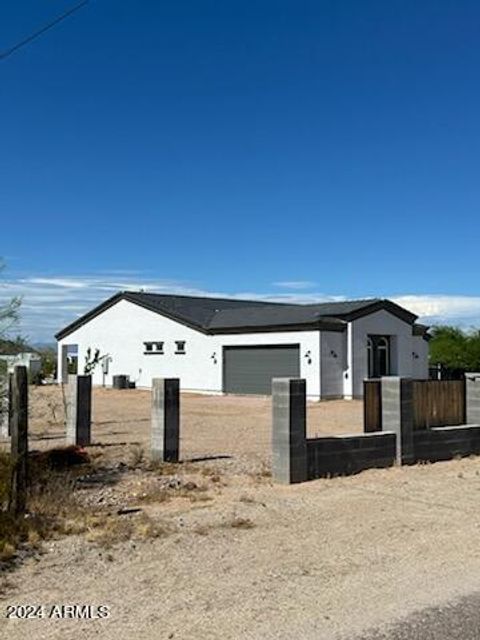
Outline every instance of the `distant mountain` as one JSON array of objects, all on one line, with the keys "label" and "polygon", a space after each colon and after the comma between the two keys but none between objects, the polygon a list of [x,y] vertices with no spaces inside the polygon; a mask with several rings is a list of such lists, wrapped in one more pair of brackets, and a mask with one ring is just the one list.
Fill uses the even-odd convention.
[{"label": "distant mountain", "polygon": [[31,344],[33,348],[34,346],[34,350],[57,350],[57,347],[56,342],[36,342]]}]

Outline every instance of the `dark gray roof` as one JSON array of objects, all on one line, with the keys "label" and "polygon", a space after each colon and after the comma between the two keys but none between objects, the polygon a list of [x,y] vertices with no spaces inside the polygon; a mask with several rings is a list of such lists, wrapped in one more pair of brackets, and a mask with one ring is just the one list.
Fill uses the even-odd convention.
[{"label": "dark gray roof", "polygon": [[309,304],[307,306],[315,310],[322,315],[342,316],[351,314],[367,307],[387,301],[377,298],[365,299],[345,301],[330,302]]},{"label": "dark gray roof", "polygon": [[412,325],[417,317],[389,300],[373,299],[311,304],[293,304],[233,299],[169,295],[139,292],[120,292],[66,327],[56,335],[57,339],[62,338],[118,302],[123,299],[171,318],[193,328],[206,333],[238,332],[252,330],[271,331],[281,328],[287,329],[304,328],[320,328],[340,331],[344,329],[346,322],[384,308]]},{"label": "dark gray roof", "polygon": [[412,332],[414,336],[419,336],[423,337],[426,341],[430,340],[431,336],[428,332],[428,331],[430,327],[426,325],[418,323],[415,323],[412,328]]},{"label": "dark gray roof", "polygon": [[225,310],[233,310],[257,308],[265,308],[279,306],[274,303],[217,298],[169,295],[148,293],[125,292],[123,297],[131,301],[161,312],[167,312],[172,315],[190,322],[203,328],[207,328],[214,317],[218,313]]},{"label": "dark gray roof", "polygon": [[293,325],[309,325],[321,322],[325,324],[333,325],[341,330],[343,329],[345,322],[339,319],[324,315],[314,308],[308,306],[296,305],[280,305],[272,307],[246,307],[234,309],[221,310],[213,316],[209,323],[208,328],[214,330],[233,328],[240,329],[238,328],[261,327],[270,326],[275,327]]}]

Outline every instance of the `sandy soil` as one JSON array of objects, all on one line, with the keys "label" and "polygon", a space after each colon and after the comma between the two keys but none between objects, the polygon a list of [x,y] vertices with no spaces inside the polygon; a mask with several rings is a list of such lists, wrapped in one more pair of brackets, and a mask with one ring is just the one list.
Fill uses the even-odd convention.
[{"label": "sandy soil", "polygon": [[[258,455],[268,458],[270,454],[271,428],[271,399],[267,397],[229,396],[211,396],[192,394],[181,394],[181,447],[183,457],[223,454],[242,455]],[[131,444],[137,443],[148,448],[150,433],[150,392],[146,390],[119,391],[110,389],[95,388],[93,402],[93,437],[96,442],[104,444],[119,443]],[[61,421],[63,414],[63,404],[58,386],[31,387],[31,419],[30,426],[35,446],[56,445],[63,442],[64,435]],[[308,403],[308,432],[310,436],[360,432],[362,428],[363,414],[363,404],[359,401],[348,402],[339,400],[335,401]]]},{"label": "sandy soil", "polygon": [[[273,486],[268,476],[270,399],[242,398],[182,397],[182,455],[190,461],[161,476],[141,466],[119,466],[148,444],[148,392],[95,391],[95,440],[100,444],[89,449],[120,473],[111,487],[89,486],[82,489],[82,499],[118,506],[138,505],[166,531],[161,537],[127,540],[107,549],[84,536],[68,536],[44,544],[44,554],[28,559],[11,574],[0,598],[0,615],[4,618],[7,604],[58,604],[109,605],[111,614],[107,620],[1,620],[0,637],[15,640],[30,634],[30,638],[181,639],[321,639],[350,638],[371,627],[393,621],[423,607],[437,605],[480,589],[480,513],[477,505],[480,494],[480,458],[365,472],[353,477],[316,481],[290,487]],[[309,433],[355,432],[361,429],[361,403],[341,401],[309,406]],[[62,428],[47,424],[57,389],[38,389],[32,393],[32,447],[61,444]],[[183,483],[193,481],[200,490],[162,502],[154,498],[159,486],[174,480]],[[137,513],[121,517],[135,519],[142,515]]]}]

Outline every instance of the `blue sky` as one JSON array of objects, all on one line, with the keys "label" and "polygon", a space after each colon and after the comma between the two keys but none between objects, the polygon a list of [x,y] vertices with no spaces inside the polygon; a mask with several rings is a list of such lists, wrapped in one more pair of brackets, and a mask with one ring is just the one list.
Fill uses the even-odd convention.
[{"label": "blue sky", "polygon": [[[50,340],[54,331],[118,289],[144,287],[148,290],[301,300],[380,296],[394,298],[428,320],[480,325],[480,296],[478,282],[480,179],[480,82],[480,4],[472,0],[343,0],[201,0],[92,0],[84,9],[0,63],[1,120],[0,171],[1,254],[8,265],[1,278],[0,298],[19,293],[24,299],[21,330],[34,340]],[[0,4],[0,48],[6,49],[74,4],[63,0],[19,0]]]}]

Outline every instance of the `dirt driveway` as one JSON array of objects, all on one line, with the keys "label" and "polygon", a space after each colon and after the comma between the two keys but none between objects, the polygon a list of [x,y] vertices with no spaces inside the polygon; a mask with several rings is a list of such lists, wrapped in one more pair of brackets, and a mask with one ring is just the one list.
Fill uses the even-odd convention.
[{"label": "dirt driveway", "polygon": [[[192,394],[181,394],[181,454],[183,459],[229,455],[246,460],[249,456],[254,461],[262,460],[268,464],[271,452],[271,398],[265,397],[231,396],[211,396]],[[142,446],[147,453],[150,443],[150,390],[119,390],[95,388],[93,399],[93,420],[92,435],[94,442],[106,446],[104,450],[111,449],[111,455],[120,456],[133,444]],[[59,386],[33,387],[30,394],[32,447],[59,446],[64,441],[63,418],[63,405]],[[339,401],[308,403],[308,432],[310,436],[360,432],[362,428],[362,403],[358,401]]]},{"label": "dirt driveway", "polygon": [[[288,487],[272,485],[268,472],[270,402],[262,399],[194,397],[182,397],[183,415],[182,445],[185,459],[225,454],[233,457],[193,461],[157,472],[140,463],[125,465],[124,461],[148,443],[148,393],[99,391],[95,395],[95,438],[104,445],[88,449],[120,473],[111,486],[86,485],[80,493],[86,504],[139,507],[142,511],[117,518],[134,524],[144,514],[160,527],[154,535],[137,535],[107,544],[91,533],[63,536],[42,543],[43,554],[28,558],[9,575],[0,598],[0,613],[4,619],[8,604],[43,604],[44,619],[4,620],[0,622],[0,637],[11,640],[28,637],[52,640],[100,638],[104,639],[259,640],[330,640],[350,638],[377,625],[388,624],[427,606],[438,605],[480,589],[480,457],[435,464],[367,471],[352,477],[315,481]],[[340,402],[309,406],[310,433],[328,433],[346,423],[360,430],[361,404]],[[53,619],[47,616],[53,604],[108,605],[109,618],[85,620]],[[35,446],[60,443],[60,426],[45,427],[49,399],[37,398],[34,423]]]}]

